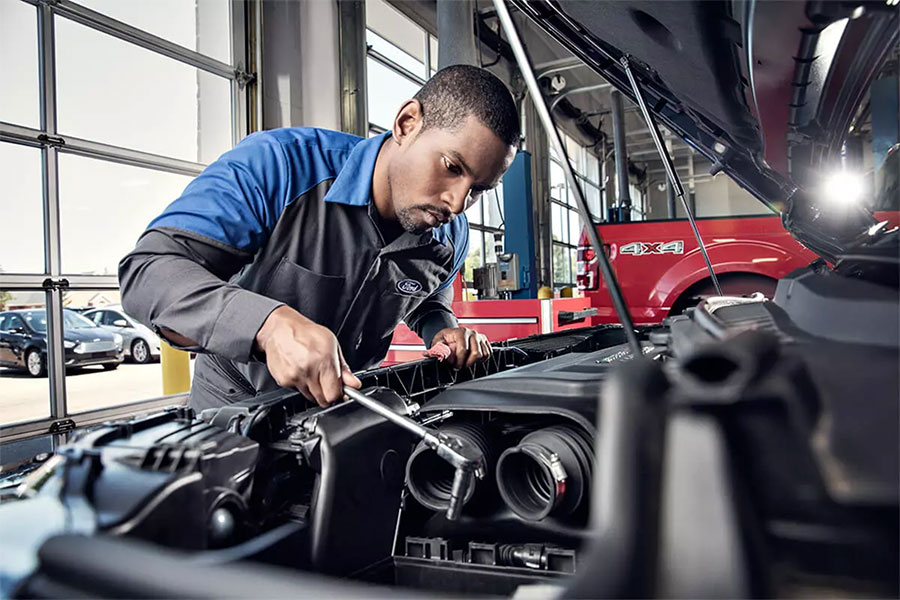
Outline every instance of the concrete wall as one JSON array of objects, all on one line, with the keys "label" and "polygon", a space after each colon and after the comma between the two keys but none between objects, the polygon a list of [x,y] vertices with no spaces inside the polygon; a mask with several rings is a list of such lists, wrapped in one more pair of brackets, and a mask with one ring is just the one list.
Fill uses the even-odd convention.
[{"label": "concrete wall", "polygon": [[262,100],[264,129],[293,126],[311,126],[340,130],[340,108],[339,35],[337,9],[335,0],[321,0],[306,2],[273,0],[262,3]]}]

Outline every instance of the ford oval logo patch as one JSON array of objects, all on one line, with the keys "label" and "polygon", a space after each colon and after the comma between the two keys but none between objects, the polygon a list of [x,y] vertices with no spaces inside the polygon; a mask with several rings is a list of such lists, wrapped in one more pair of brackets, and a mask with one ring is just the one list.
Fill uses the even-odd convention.
[{"label": "ford oval logo patch", "polygon": [[407,294],[414,294],[422,290],[422,284],[416,281],[409,279],[405,279],[400,281],[396,284],[397,289],[402,293]]}]

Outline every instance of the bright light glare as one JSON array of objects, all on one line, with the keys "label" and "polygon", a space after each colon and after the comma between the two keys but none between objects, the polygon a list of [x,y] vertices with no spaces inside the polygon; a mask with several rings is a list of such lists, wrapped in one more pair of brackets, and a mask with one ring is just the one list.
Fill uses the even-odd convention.
[{"label": "bright light glare", "polygon": [[822,188],[822,194],[828,201],[836,203],[850,203],[857,202],[861,199],[864,189],[863,179],[857,175],[845,171],[841,171],[832,175],[826,179]]}]

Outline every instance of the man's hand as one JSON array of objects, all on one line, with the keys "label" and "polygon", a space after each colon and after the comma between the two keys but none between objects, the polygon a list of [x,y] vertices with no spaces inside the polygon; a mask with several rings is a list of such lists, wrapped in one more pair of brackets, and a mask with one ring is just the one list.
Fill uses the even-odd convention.
[{"label": "man's hand", "polygon": [[447,328],[436,333],[429,347],[442,342],[451,348],[451,354],[447,361],[457,369],[471,366],[477,362],[486,358],[491,354],[491,346],[486,336],[473,330],[463,327]]},{"label": "man's hand", "polygon": [[268,370],[279,385],[287,388],[294,387],[307,398],[316,401],[322,408],[343,397],[343,384],[358,389],[362,384],[352,373],[342,355],[338,341],[331,331],[315,323],[288,306],[280,306],[269,315],[257,334],[256,341],[260,349],[265,353]]}]

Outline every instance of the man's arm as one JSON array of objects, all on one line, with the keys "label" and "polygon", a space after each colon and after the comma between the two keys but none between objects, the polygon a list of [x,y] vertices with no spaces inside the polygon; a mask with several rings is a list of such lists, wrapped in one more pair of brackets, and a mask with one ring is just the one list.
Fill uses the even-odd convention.
[{"label": "man's arm", "polygon": [[182,195],[153,220],[133,251],[120,261],[119,274],[123,305],[127,312],[177,345],[199,352],[205,351],[243,362],[249,361],[255,336],[265,319],[280,303],[226,282],[229,278],[252,259],[256,251],[264,244],[286,206],[292,185],[284,151],[278,139],[271,134],[257,134],[247,138],[208,167],[188,185]]},{"label": "man's arm", "polygon": [[441,330],[458,327],[458,320],[452,310],[453,287],[445,287],[434,292],[405,319],[407,326],[425,341],[426,347],[430,348],[435,335]]},{"label": "man's arm", "polygon": [[452,310],[453,289],[449,286],[438,290],[430,296],[406,318],[406,324],[424,340],[428,349],[438,343],[445,343],[451,350],[449,361],[455,367],[471,366],[476,362],[485,358],[491,354],[491,346],[486,336],[473,330],[458,325],[458,321]]},{"label": "man's arm", "polygon": [[486,336],[464,327],[459,327],[457,319],[452,310],[453,291],[452,283],[463,267],[468,254],[469,240],[469,227],[465,215],[461,214],[452,223],[450,230],[441,235],[448,237],[454,251],[453,265],[448,279],[414,311],[406,317],[406,324],[423,339],[428,349],[439,343],[445,343],[451,350],[449,361],[455,367],[469,366],[491,354],[491,346]]},{"label": "man's arm", "polygon": [[[335,335],[279,302],[226,281],[250,260],[268,239],[288,201],[324,177],[325,162],[309,159],[307,181],[298,181],[287,167],[285,151],[274,134],[266,133],[252,135],[207,168],[150,226],[135,248],[118,265],[123,305],[127,312],[177,346],[197,351],[205,351],[246,363],[256,348],[264,352],[268,369],[280,386],[293,387],[323,405],[342,397],[341,383],[358,387],[359,383],[346,367]],[[304,157],[293,156],[291,160],[304,161]]]},{"label": "man's arm", "polygon": [[210,352],[240,362],[249,362],[256,334],[271,312],[283,304],[225,281],[253,258],[251,254],[219,244],[186,231],[169,228],[158,228],[146,232],[140,239],[135,249],[120,262],[119,271],[123,307],[127,313],[151,327],[175,346],[198,352]]}]

